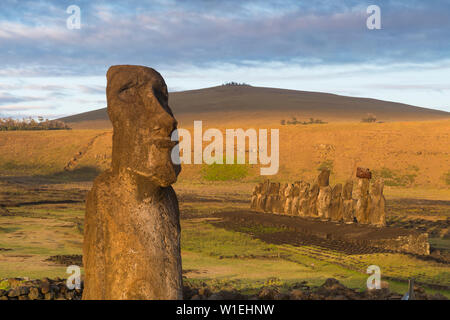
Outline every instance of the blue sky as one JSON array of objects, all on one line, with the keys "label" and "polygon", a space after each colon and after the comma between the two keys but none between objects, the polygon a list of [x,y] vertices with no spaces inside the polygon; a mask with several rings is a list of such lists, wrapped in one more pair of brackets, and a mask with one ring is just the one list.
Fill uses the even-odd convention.
[{"label": "blue sky", "polygon": [[[138,64],[150,66],[162,73],[171,92],[219,85],[229,81],[245,82],[252,85],[334,93],[345,95],[382,99],[442,110],[450,111],[450,0],[423,1],[407,0],[362,1],[358,0],[331,1],[271,0],[208,0],[96,1],[92,0],[44,1],[1,0],[0,5],[0,115],[17,117],[42,115],[52,118],[105,107],[105,74],[111,64]],[[366,27],[367,7],[374,4],[381,8],[381,30],[370,30]],[[66,26],[67,15],[66,10],[69,5],[78,5],[81,10],[81,29],[70,30]]]}]

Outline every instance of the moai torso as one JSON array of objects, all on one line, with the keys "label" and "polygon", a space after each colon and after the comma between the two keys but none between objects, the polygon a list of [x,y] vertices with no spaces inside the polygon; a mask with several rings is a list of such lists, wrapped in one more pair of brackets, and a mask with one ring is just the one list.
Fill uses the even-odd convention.
[{"label": "moai torso", "polygon": [[95,179],[93,186],[87,197],[84,234],[83,257],[85,275],[83,299],[140,299],[144,300],[159,299],[182,299],[182,292],[179,210],[176,195],[171,186],[176,180],[180,167],[173,164],[171,157],[171,151],[175,144],[170,138],[177,123],[168,105],[168,97],[167,88],[161,75],[152,69],[138,66],[114,66],[109,69],[107,75],[107,89],[108,113],[114,127],[113,140],[112,167]]}]

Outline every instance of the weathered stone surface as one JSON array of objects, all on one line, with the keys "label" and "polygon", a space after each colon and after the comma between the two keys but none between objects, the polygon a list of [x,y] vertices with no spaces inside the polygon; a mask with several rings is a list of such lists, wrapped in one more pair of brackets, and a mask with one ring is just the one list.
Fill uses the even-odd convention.
[{"label": "weathered stone surface", "polygon": [[369,194],[368,213],[369,223],[376,226],[383,227],[386,225],[385,203],[386,203],[383,193],[384,182],[378,179],[372,183],[370,187]]},{"label": "weathered stone surface", "polygon": [[176,127],[177,123],[168,105],[167,86],[159,73],[152,69],[140,66],[113,66],[107,72],[107,91],[108,113],[113,125],[112,167],[97,178],[87,198],[84,234],[83,260],[85,271],[85,286],[82,299],[182,299],[179,210],[176,194],[170,185],[175,182],[180,169],[171,162],[171,151],[175,143],[170,140],[171,133]]},{"label": "weathered stone surface", "polygon": [[319,185],[319,187],[324,187],[329,186],[329,179],[331,171],[327,169],[323,170],[322,170],[318,177],[317,182]]},{"label": "weathered stone surface", "polygon": [[342,191],[343,189],[342,184],[338,184],[333,187],[331,195],[330,212],[330,217],[331,221],[337,222],[341,222],[343,219],[343,206]]}]

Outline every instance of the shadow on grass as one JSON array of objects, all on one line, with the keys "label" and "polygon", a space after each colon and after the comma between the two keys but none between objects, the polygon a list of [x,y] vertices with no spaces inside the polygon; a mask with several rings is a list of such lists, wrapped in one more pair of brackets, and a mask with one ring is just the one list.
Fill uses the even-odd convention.
[{"label": "shadow on grass", "polygon": [[71,171],[61,171],[53,173],[47,174],[37,174],[17,176],[6,176],[0,177],[0,181],[6,182],[21,183],[39,183],[54,184],[76,182],[91,182],[102,172],[99,168],[91,166],[86,166],[78,168]]}]

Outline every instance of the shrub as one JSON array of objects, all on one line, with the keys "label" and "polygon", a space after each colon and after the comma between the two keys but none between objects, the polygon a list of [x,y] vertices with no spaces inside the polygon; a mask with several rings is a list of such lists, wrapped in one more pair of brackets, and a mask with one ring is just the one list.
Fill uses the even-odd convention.
[{"label": "shrub", "polygon": [[328,170],[332,171],[333,169],[334,164],[333,160],[329,160],[329,159],[324,161],[318,166],[317,170],[320,171],[324,170]]},{"label": "shrub", "polygon": [[205,165],[202,169],[203,179],[210,181],[230,181],[234,180],[234,181],[242,179],[248,176],[249,167],[245,164],[239,164],[235,163],[231,164],[226,164],[224,159],[223,164],[214,163],[210,165]]},{"label": "shrub", "polygon": [[368,113],[366,118],[364,118],[360,121],[368,123],[372,123],[376,122],[377,119],[375,115],[371,113]]},{"label": "shrub", "polygon": [[68,125],[61,121],[57,120],[49,120],[42,117],[38,117],[38,122],[31,117],[26,119],[18,120],[10,118],[0,118],[0,131],[6,131],[29,130],[67,130],[72,129]]}]

